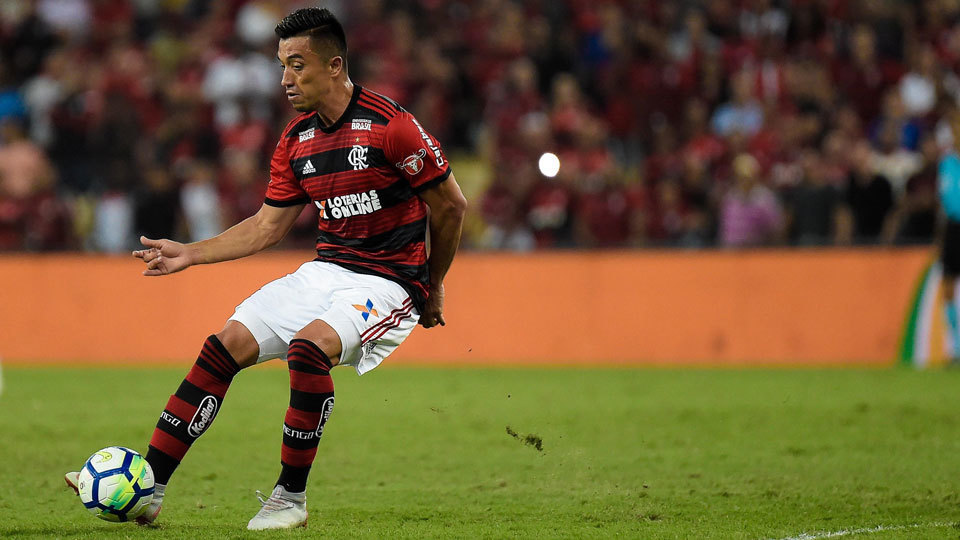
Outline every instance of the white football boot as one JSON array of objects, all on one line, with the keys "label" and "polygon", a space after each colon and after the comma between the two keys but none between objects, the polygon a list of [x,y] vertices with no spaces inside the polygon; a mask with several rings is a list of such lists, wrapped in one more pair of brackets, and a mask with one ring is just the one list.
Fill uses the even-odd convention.
[{"label": "white football boot", "polygon": [[162,504],[166,485],[160,484],[155,484],[153,497],[150,503],[135,520],[138,525],[145,526],[151,525],[157,518],[162,508]]},{"label": "white football boot", "polygon": [[79,488],[78,486],[79,482],[78,477],[80,473],[76,471],[72,471],[65,474],[64,477],[67,486],[71,488],[75,493],[75,494],[79,496]]},{"label": "white football boot", "polygon": [[249,522],[247,528],[251,530],[286,529],[300,527],[306,527],[308,515],[305,502],[305,492],[297,493],[289,492],[278,484],[268,498],[264,498],[263,493],[257,490],[257,496],[262,506],[260,510]]}]

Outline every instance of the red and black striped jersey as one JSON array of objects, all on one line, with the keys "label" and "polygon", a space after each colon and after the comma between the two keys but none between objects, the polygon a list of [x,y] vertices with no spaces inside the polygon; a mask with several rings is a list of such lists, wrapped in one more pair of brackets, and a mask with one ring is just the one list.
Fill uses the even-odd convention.
[{"label": "red and black striped jersey", "polygon": [[416,195],[448,179],[450,168],[438,142],[426,132],[413,116],[389,98],[355,85],[350,104],[337,122],[327,128],[322,125],[316,112],[300,114],[287,125],[273,155],[265,204],[279,207],[313,203],[319,208],[317,250],[317,260],[334,263],[356,272],[379,275],[403,285],[420,310],[427,296],[429,282],[426,245],[428,218],[427,205]]}]

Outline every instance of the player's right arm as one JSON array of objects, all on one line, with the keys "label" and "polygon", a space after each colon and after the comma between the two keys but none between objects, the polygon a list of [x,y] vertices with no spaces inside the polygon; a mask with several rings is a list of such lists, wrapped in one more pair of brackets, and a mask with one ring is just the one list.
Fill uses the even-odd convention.
[{"label": "player's right arm", "polygon": [[142,274],[149,277],[175,273],[196,264],[208,264],[241,258],[258,252],[274,245],[284,237],[293,225],[305,205],[301,204],[279,207],[264,204],[257,213],[212,238],[188,244],[184,244],[167,239],[154,240],[141,236],[140,241],[147,249],[134,251],[132,255],[143,260],[147,267]]}]

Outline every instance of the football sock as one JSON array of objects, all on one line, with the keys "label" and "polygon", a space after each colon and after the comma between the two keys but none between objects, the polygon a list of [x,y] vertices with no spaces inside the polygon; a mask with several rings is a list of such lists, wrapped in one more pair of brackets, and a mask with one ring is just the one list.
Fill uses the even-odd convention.
[{"label": "football sock", "polygon": [[295,339],[290,342],[287,359],[290,378],[290,399],[283,426],[283,440],[281,450],[281,471],[277,484],[289,492],[298,493],[305,491],[308,474],[315,457],[319,440],[334,405],[334,384],[329,372],[332,366],[326,354],[311,340]]},{"label": "football sock", "polygon": [[951,338],[952,346],[951,356],[955,359],[960,357],[960,325],[958,325],[958,316],[956,304],[951,298],[945,302],[944,310],[947,324],[947,330]]},{"label": "football sock", "polygon": [[158,501],[156,500],[162,501],[165,493],[166,485],[159,483],[155,483],[154,489],[153,500]]},{"label": "football sock", "polygon": [[210,426],[219,410],[232,378],[240,369],[235,360],[214,334],[206,339],[196,362],[162,412],[150,442],[146,458],[153,470],[156,484],[166,484],[193,442]]}]

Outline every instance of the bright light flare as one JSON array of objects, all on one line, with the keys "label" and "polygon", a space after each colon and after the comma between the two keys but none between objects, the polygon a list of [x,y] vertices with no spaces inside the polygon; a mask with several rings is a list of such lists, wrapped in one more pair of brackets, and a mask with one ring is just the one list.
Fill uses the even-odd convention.
[{"label": "bright light flare", "polygon": [[549,152],[548,152],[541,155],[538,163],[540,172],[545,176],[551,178],[555,177],[558,174],[560,166],[560,161],[557,155]]}]

